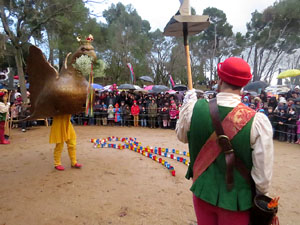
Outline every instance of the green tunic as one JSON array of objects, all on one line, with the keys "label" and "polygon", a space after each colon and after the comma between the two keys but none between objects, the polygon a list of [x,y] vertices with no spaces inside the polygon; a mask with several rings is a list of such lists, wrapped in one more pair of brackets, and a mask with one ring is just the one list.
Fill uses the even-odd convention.
[{"label": "green tunic", "polygon": [[0,122],[3,121],[7,120],[6,119],[6,114],[8,113],[0,113]]},{"label": "green tunic", "polygon": [[[193,184],[190,190],[199,198],[213,205],[226,209],[234,211],[241,211],[248,210],[252,205],[252,198],[251,187],[235,168],[234,171],[234,186],[231,192],[227,191],[225,176],[226,172],[226,165],[224,153],[221,153],[217,158],[197,180]],[[193,177],[193,169],[192,169],[198,153],[207,140],[214,131],[210,115],[208,103],[205,99],[197,101],[194,107],[191,122],[190,130],[187,135],[189,140],[190,164],[186,176],[187,179]],[[248,169],[251,170],[252,166],[252,151],[250,143],[250,134],[253,118],[246,125],[231,141],[236,156],[240,158]],[[221,122],[233,108],[218,106]]]}]

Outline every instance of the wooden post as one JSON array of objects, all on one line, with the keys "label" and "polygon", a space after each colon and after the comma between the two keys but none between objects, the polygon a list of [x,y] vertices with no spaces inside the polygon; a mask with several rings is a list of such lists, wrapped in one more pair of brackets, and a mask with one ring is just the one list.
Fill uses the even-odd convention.
[{"label": "wooden post", "polygon": [[[10,108],[10,106],[9,109],[6,115],[5,124],[4,129],[5,127],[5,133],[4,131],[5,135],[11,136],[10,135],[10,131],[9,127],[10,123],[9,124],[10,120],[9,122]],[[9,101],[10,103],[10,99],[12,91],[10,91],[8,95],[7,101],[6,103],[7,105]]]},{"label": "wooden post", "polygon": [[187,23],[183,23],[183,30],[184,44],[186,57],[187,63],[187,70],[188,84],[188,88],[189,90],[193,89],[192,76],[191,69],[190,58],[189,45],[188,40],[188,36]]}]

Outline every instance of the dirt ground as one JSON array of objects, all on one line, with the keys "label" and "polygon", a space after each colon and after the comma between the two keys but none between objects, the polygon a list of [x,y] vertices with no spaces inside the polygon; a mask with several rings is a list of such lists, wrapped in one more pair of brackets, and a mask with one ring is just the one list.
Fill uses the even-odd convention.
[{"label": "dirt ground", "polygon": [[[65,148],[62,155],[62,161],[66,171],[56,171],[53,167],[53,145],[48,144],[50,128],[44,127],[34,127],[24,133],[17,129],[12,129],[11,145],[0,145],[0,225],[55,225],[59,224],[74,225],[91,225],[106,224],[121,225],[164,224],[193,225],[197,224],[192,205],[192,193],[188,190],[192,182],[184,178],[187,166],[181,163],[168,159],[176,170],[176,177],[172,176],[166,168],[150,159],[129,150],[103,149],[95,149],[89,141],[92,138],[102,138],[110,136],[129,137],[135,137],[146,146],[157,146],[187,150],[187,145],[180,143],[177,139],[174,131],[169,130],[142,128],[136,128],[76,126],[78,152],[78,161],[84,165],[82,169],[71,169],[67,152]],[[300,204],[299,178],[300,172],[300,145],[281,143],[275,141],[275,160],[273,182],[270,196],[280,196],[279,215],[281,225],[295,225],[300,224],[299,208]]]}]

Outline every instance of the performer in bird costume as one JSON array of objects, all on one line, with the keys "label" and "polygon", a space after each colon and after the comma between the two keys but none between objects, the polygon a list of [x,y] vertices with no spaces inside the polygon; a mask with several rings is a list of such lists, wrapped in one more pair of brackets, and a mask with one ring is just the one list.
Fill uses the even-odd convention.
[{"label": "performer in bird costume", "polygon": [[29,76],[31,99],[31,116],[26,120],[31,120],[39,118],[53,117],[53,121],[51,129],[49,142],[52,144],[56,144],[54,151],[54,168],[60,171],[64,171],[64,167],[61,162],[61,154],[65,142],[67,146],[72,168],[80,168],[83,166],[77,162],[76,155],[76,134],[70,119],[72,114],[79,113],[85,110],[86,99],[89,88],[89,84],[81,72],[75,69],[73,66],[78,58],[83,55],[91,57],[95,62],[96,56],[93,46],[90,44],[93,40],[92,34],[85,40],[77,39],[81,45],[74,54],[69,53],[66,58],[60,73],[48,63],[41,50],[35,46],[31,46],[29,50],[29,54],[27,66],[27,72]]}]

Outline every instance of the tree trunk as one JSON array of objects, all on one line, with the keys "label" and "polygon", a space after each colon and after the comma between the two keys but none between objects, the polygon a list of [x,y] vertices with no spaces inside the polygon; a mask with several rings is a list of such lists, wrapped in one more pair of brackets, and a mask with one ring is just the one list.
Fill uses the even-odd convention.
[{"label": "tree trunk", "polygon": [[257,81],[257,71],[258,73],[257,68],[258,70],[257,66],[258,68],[258,64],[257,60],[258,61],[257,55],[258,49],[257,51],[257,46],[255,46],[254,56],[254,60],[253,73],[253,81]]},{"label": "tree trunk", "polygon": [[21,94],[23,101],[23,102],[27,102],[27,92],[25,83],[25,79],[23,67],[22,50],[20,47],[16,47],[15,50],[15,59],[17,67],[18,74],[19,78],[19,82],[20,86]]}]

